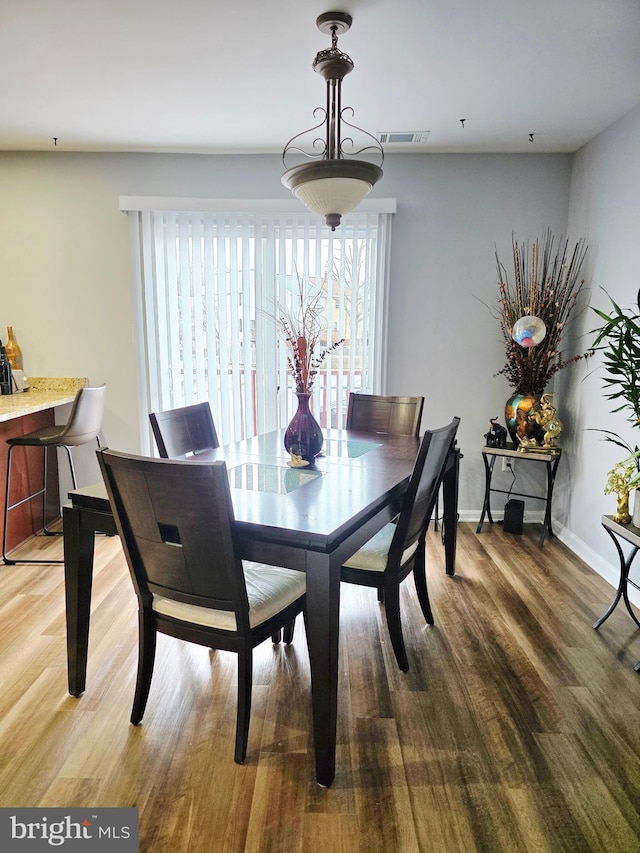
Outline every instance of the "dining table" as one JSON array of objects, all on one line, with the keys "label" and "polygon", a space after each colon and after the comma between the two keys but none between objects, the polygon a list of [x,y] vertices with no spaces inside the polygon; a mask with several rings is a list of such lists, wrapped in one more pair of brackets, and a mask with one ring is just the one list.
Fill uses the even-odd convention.
[{"label": "dining table", "polygon": [[[340,574],[342,564],[397,513],[415,461],[420,441],[418,437],[363,433],[331,429],[325,431],[323,449],[312,465],[299,467],[288,464],[290,459],[283,446],[283,431],[274,431],[189,457],[198,462],[224,460],[228,470],[240,558],[306,572],[306,626],[311,678],[312,716],[316,779],[320,785],[330,786],[335,776],[338,681]],[[104,484],[100,483],[69,492],[70,503],[63,508],[68,680],[69,693],[77,697],[85,692],[95,533],[117,533]],[[443,483],[442,535],[446,574],[455,574],[459,452],[455,446],[448,457]]]}]

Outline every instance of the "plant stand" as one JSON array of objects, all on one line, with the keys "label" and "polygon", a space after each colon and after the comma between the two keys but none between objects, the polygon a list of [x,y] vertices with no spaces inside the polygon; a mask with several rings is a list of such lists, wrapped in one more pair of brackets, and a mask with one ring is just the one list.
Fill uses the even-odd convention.
[{"label": "plant stand", "polygon": [[[640,628],[640,622],[632,610],[628,595],[628,583],[640,591],[640,587],[628,577],[631,566],[636,555],[640,549],[640,529],[631,525],[622,525],[614,521],[612,516],[602,516],[602,525],[613,541],[618,554],[620,570],[620,577],[615,596],[609,607],[601,617],[593,624],[593,628],[597,630],[608,618],[615,609],[622,597],[627,611],[637,626]],[[620,544],[620,539],[632,545],[632,549],[626,558]],[[633,666],[635,671],[640,672],[640,661]]]}]

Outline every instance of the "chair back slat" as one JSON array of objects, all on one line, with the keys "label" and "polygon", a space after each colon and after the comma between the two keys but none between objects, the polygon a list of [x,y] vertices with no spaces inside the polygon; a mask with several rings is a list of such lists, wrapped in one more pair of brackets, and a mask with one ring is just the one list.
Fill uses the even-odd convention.
[{"label": "chair back slat", "polygon": [[449,455],[453,448],[460,419],[456,417],[448,426],[425,432],[403,502],[390,552],[390,563],[397,554],[398,561],[402,553],[425,533],[433,512]]},{"label": "chair back slat", "polygon": [[351,430],[372,433],[395,435],[419,435],[420,426],[424,403],[424,397],[402,397],[371,395],[351,392],[348,401],[346,428]]},{"label": "chair back slat", "polygon": [[190,454],[197,454],[206,450],[214,449],[220,446],[212,416],[209,402],[205,402],[157,413],[150,413],[149,418],[159,454],[163,458],[175,459]]},{"label": "chair back slat", "polygon": [[173,461],[136,457],[106,449],[97,452],[102,472],[135,587],[141,600],[149,602],[151,592],[181,602],[236,612],[238,624],[248,624],[248,602],[241,561],[235,557],[233,534],[233,510],[225,462],[201,463],[190,461]]}]

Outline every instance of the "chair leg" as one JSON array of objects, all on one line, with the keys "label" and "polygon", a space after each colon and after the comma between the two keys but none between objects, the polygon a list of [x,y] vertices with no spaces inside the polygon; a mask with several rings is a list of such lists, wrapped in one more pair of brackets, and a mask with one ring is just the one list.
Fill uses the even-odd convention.
[{"label": "chair leg", "polygon": [[15,445],[9,445],[7,460],[7,466],[3,528],[3,536],[2,557],[5,565],[15,565],[25,563],[39,564],[52,563],[64,564],[64,559],[40,559],[24,558],[12,559],[7,556],[7,541],[9,508],[13,509],[32,500],[42,493],[43,529],[50,535],[54,535],[46,530],[45,523],[47,460],[47,448],[43,446],[43,488],[10,506],[9,502],[11,478],[12,455]]},{"label": "chair leg", "polygon": [[434,619],[430,603],[427,585],[426,574],[426,561],[425,556],[424,547],[421,543],[419,546],[419,553],[416,557],[413,573],[418,600],[425,620],[428,625],[434,625]]},{"label": "chair leg", "polygon": [[47,490],[48,468],[48,462],[49,448],[46,446],[43,447],[43,482],[42,505],[43,535],[52,536],[59,535],[56,531],[52,531],[47,528],[46,514],[47,512]]},{"label": "chair leg", "polygon": [[380,586],[377,590],[377,599],[379,603],[383,603],[384,601],[384,589]]},{"label": "chair leg", "polygon": [[6,554],[6,550],[8,523],[8,512],[10,488],[11,457],[13,448],[13,445],[9,445],[7,459],[5,496],[3,526],[3,541],[2,554],[5,565],[15,565],[15,561],[9,559]]},{"label": "chair leg", "polygon": [[238,696],[235,749],[234,759],[236,763],[242,764],[246,757],[251,709],[253,649],[248,645],[238,651]]},{"label": "chair leg", "polygon": [[409,670],[409,666],[402,631],[400,613],[400,606],[399,585],[395,584],[393,587],[385,589],[385,611],[388,630],[392,645],[399,668],[405,672]]},{"label": "chair leg", "polygon": [[[45,518],[46,520],[46,490],[47,466],[46,462],[47,456],[47,447],[44,448],[45,460],[44,480],[45,486],[45,491],[43,497],[43,531],[45,535],[52,536],[62,535],[62,531],[52,531],[47,528]],[[73,489],[77,489],[77,479],[72,455],[70,446],[65,445],[59,445],[66,451]]]},{"label": "chair leg", "polygon": [[277,644],[281,643],[282,637],[282,629],[277,629],[279,630],[274,631],[271,636],[272,643]]},{"label": "chair leg", "polygon": [[130,720],[133,725],[138,725],[142,720],[146,706],[153,673],[156,645],[156,630],[154,622],[155,618],[151,612],[143,609],[139,614],[139,643],[138,668],[134,700]]},{"label": "chair leg", "polygon": [[293,641],[294,634],[295,628],[295,618],[291,622],[284,626],[283,632],[283,636],[285,644],[290,645]]},{"label": "chair leg", "polygon": [[77,479],[73,459],[70,446],[64,445],[63,446],[67,454],[72,482],[73,488],[75,491],[77,488]]},{"label": "chair leg", "polygon": [[437,532],[439,528],[439,500],[440,488],[436,493],[436,497],[434,509],[434,530]]}]

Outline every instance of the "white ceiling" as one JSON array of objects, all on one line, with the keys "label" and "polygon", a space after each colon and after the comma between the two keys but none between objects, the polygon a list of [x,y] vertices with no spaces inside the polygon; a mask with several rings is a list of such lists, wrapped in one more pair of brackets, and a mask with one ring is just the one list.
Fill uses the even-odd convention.
[{"label": "white ceiling", "polygon": [[[339,47],[353,58],[356,68],[343,83],[343,104],[355,108],[354,122],[369,131],[430,131],[426,146],[407,149],[442,152],[573,152],[640,102],[640,0],[336,0],[180,0],[0,0],[0,150],[52,150],[54,136],[61,151],[280,152],[291,136],[314,124],[313,109],[325,103],[324,82],[310,67],[316,52],[329,46],[331,40],[315,27],[316,16],[336,8],[353,14],[353,28],[339,39]],[[389,145],[387,152],[407,148]]]}]

